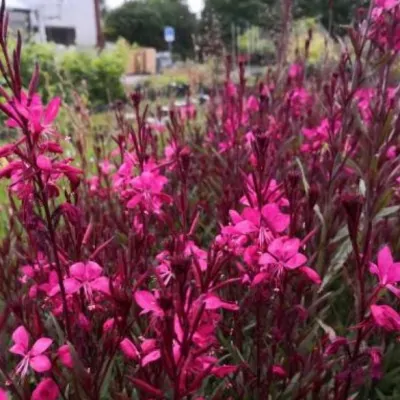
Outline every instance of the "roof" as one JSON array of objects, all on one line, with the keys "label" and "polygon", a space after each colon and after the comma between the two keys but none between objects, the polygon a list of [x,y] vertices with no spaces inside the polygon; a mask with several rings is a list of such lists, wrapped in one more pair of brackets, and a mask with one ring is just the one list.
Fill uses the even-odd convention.
[{"label": "roof", "polygon": [[22,10],[29,11],[32,9],[25,1],[21,0],[6,0],[6,9]]}]

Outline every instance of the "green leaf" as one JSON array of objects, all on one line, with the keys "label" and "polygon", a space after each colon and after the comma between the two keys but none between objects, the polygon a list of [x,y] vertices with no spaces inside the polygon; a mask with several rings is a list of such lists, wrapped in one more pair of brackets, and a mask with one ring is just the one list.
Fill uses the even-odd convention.
[{"label": "green leaf", "polygon": [[335,237],[332,239],[330,243],[333,244],[339,242],[349,236],[349,233],[347,224],[341,228],[337,233]]},{"label": "green leaf", "polygon": [[353,250],[352,245],[350,239],[346,239],[342,244],[337,250],[334,257],[331,262],[321,284],[319,291],[322,291],[331,281],[334,277],[342,268],[346,262]]},{"label": "green leaf", "polygon": [[396,215],[399,211],[400,210],[400,206],[398,205],[394,206],[387,207],[383,209],[375,216],[374,221],[375,222],[376,222],[384,218],[387,218]]},{"label": "green leaf", "polygon": [[299,167],[301,174],[303,184],[306,195],[308,196],[310,186],[307,180],[304,168],[299,158],[297,157],[294,159]]},{"label": "green leaf", "polygon": [[[108,391],[110,383],[112,379],[112,373],[115,361],[116,358],[114,357],[109,366],[103,382],[100,389],[100,399],[102,399],[106,400],[110,398]],[[106,366],[109,363],[105,363]]]}]

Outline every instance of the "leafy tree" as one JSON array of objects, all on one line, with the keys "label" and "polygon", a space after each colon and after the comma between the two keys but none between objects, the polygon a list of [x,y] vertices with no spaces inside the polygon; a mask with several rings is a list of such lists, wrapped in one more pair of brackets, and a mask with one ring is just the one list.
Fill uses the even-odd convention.
[{"label": "leafy tree", "polygon": [[[231,30],[233,25],[242,32],[252,26],[260,27],[269,32],[276,32],[280,30],[280,19],[281,9],[283,2],[282,0],[205,0],[205,7],[204,16],[211,9],[217,16],[221,23],[223,36],[225,43],[229,43],[231,39]],[[331,14],[336,27],[350,22],[356,8],[369,2],[365,0],[293,0],[293,12],[295,18],[313,17],[321,20],[322,24],[328,28]]]},{"label": "leafy tree", "polygon": [[367,5],[368,1],[366,0],[352,0],[354,1],[344,0],[296,0],[295,16],[300,17],[318,17],[326,28],[329,26],[330,18],[330,5],[332,12],[332,21],[337,28],[342,24],[348,24],[351,20],[357,8],[363,5]]},{"label": "leafy tree", "polygon": [[164,41],[163,32],[165,26],[174,26],[176,33],[176,41],[174,44],[174,51],[185,58],[193,54],[193,44],[192,37],[196,30],[197,21],[195,15],[191,13],[187,5],[179,0],[149,0],[145,1],[131,1],[124,4],[120,7],[109,12],[106,17],[106,34],[108,39],[114,40],[121,36],[131,43],[136,43],[142,46],[154,47],[158,50],[163,50],[167,49],[167,43]]}]

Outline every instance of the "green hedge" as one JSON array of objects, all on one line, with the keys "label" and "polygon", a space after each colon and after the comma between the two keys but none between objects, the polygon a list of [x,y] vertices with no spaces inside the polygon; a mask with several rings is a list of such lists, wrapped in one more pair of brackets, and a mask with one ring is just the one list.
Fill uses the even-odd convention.
[{"label": "green hedge", "polygon": [[41,74],[41,83],[40,88],[42,96],[46,100],[50,97],[56,95],[67,96],[71,88],[87,95],[91,107],[107,104],[114,100],[124,98],[124,90],[120,80],[125,68],[129,47],[125,42],[119,41],[113,49],[103,51],[99,54],[94,51],[82,51],[74,49],[64,50],[57,49],[56,45],[50,44],[28,43],[23,47],[21,68],[25,86],[28,86],[36,61],[40,62]]}]

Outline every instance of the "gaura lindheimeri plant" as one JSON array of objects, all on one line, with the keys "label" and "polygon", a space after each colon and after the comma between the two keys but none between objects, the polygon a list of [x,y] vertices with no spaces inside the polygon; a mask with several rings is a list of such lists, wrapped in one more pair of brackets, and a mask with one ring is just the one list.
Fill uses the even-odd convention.
[{"label": "gaura lindheimeri plant", "polygon": [[[397,1],[371,1],[368,9],[359,11],[347,33],[338,62],[329,61],[310,71],[308,60],[309,40],[297,52],[296,63],[286,63],[284,39],[278,68],[271,68],[255,87],[246,83],[244,60],[239,60],[239,82],[233,80],[231,59],[227,58],[225,81],[214,89],[208,105],[196,107],[189,98],[185,107],[169,109],[169,122],[161,129],[148,119],[149,110],[140,92],[133,93],[128,100],[136,120],[126,120],[123,103],[114,104],[115,126],[108,134],[95,135],[85,123],[70,133],[58,127],[59,107],[70,107],[57,97],[45,103],[38,94],[40,70],[37,66],[30,82],[23,82],[20,74],[22,44],[19,35],[15,47],[8,40],[8,19],[3,2],[0,12],[0,71],[3,77],[0,107],[6,126],[15,132],[15,139],[0,146],[0,177],[8,195],[2,210],[8,220],[0,242],[0,399],[64,400],[137,399],[209,400],[228,399],[314,399],[331,400],[400,398],[399,366],[400,196],[400,92],[395,73],[398,66],[400,7]],[[73,108],[77,120],[87,121],[88,112],[81,107]]]}]

